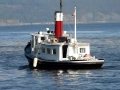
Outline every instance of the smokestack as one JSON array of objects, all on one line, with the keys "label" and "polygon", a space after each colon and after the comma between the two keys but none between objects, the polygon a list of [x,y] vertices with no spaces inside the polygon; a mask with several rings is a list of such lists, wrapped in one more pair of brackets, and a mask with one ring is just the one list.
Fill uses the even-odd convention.
[{"label": "smokestack", "polygon": [[62,6],[62,0],[60,0],[60,11],[56,11],[55,14],[55,36],[58,40],[61,36],[62,38],[63,32],[63,19]]},{"label": "smokestack", "polygon": [[63,30],[63,13],[60,11],[56,11],[55,14],[55,37],[59,39],[61,36],[62,38]]}]

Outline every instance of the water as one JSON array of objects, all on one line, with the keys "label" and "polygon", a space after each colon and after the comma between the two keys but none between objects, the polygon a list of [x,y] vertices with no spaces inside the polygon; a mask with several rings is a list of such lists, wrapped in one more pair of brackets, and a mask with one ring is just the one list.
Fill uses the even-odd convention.
[{"label": "water", "polygon": [[[120,23],[115,23],[117,24],[88,24],[78,25],[77,28],[77,37],[80,42],[89,42],[91,45],[91,51],[92,55],[94,55],[99,58],[104,58],[105,62],[102,69],[86,70],[31,70],[29,69],[27,60],[24,55],[24,48],[30,38],[30,33],[35,32],[42,30],[45,30],[46,27],[50,27],[51,30],[53,30],[53,25],[38,25],[32,26],[34,25],[28,26],[12,26],[0,27],[0,90],[52,90],[116,90],[120,89],[120,76],[119,78],[120,72]],[[68,31],[72,33],[72,25],[67,25],[63,28]]]}]

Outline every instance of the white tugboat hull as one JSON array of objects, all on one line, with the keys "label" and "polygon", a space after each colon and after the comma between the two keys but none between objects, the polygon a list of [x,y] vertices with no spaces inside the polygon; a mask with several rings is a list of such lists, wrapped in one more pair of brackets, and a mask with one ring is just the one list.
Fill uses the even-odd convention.
[{"label": "white tugboat hull", "polygon": [[31,48],[28,46],[26,46],[25,51],[25,55],[28,60],[30,68],[45,69],[97,69],[101,68],[104,62],[104,60],[103,59],[95,60],[86,61],[82,60],[73,60],[65,61],[67,60],[59,61],[45,60],[38,58],[37,66],[35,67],[33,66],[34,62],[34,57],[31,57],[33,56],[29,53],[31,52],[26,52],[28,51],[26,50]]}]

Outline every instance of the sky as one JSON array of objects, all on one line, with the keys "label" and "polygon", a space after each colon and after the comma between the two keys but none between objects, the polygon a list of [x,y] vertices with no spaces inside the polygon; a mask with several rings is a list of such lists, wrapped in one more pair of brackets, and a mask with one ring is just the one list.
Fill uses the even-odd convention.
[{"label": "sky", "polygon": [[[0,24],[13,23],[36,23],[49,22],[53,22],[54,20],[54,12],[57,10],[59,10],[59,0],[0,0]],[[63,4],[64,20],[66,22],[72,22],[73,20],[72,14],[74,11],[74,6],[78,7],[77,8],[77,22],[82,23],[113,23],[120,22],[120,0],[63,0]]]}]

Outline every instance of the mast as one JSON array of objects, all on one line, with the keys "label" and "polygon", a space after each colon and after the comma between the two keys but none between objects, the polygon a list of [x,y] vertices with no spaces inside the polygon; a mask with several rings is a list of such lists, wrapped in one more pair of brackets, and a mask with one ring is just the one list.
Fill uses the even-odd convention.
[{"label": "mast", "polygon": [[74,8],[74,33],[75,43],[77,41],[76,34],[76,21],[77,23],[76,18],[76,5]]},{"label": "mast", "polygon": [[62,0],[60,0],[60,10],[62,13]]}]

